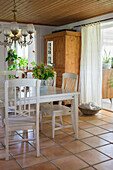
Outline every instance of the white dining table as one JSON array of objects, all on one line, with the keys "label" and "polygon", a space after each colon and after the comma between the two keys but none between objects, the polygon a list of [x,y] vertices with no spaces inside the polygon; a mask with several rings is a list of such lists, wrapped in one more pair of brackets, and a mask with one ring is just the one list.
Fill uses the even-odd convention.
[{"label": "white dining table", "polygon": [[[61,89],[63,88],[52,87],[48,87],[47,90],[41,91],[40,94],[40,98],[39,103],[43,103],[57,101],[63,101],[67,100],[72,99],[73,119],[73,126],[75,134],[75,137],[77,140],[78,136],[78,98],[79,92],[75,92],[67,90]],[[5,96],[4,98],[5,94],[5,90],[2,88],[0,88],[0,102],[3,102],[4,107],[5,107],[4,103],[6,102],[4,100]],[[31,100],[33,104],[36,103],[35,91],[31,89],[32,91],[32,100]]]}]

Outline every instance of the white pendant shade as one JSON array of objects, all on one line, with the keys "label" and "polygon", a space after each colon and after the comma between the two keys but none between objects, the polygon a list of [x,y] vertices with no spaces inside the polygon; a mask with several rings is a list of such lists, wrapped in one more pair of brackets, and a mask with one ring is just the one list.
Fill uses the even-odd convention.
[{"label": "white pendant shade", "polygon": [[30,33],[34,33],[35,29],[33,24],[28,24],[27,27],[27,32]]},{"label": "white pendant shade", "polygon": [[19,30],[19,26],[18,26],[17,22],[12,22],[11,25],[11,31],[18,31]]},{"label": "white pendant shade", "polygon": [[23,28],[21,32],[21,33],[23,36],[27,36],[28,35],[27,28]]},{"label": "white pendant shade", "polygon": [[4,29],[4,34],[5,36],[9,36],[11,33],[11,32],[10,28],[6,27]]}]

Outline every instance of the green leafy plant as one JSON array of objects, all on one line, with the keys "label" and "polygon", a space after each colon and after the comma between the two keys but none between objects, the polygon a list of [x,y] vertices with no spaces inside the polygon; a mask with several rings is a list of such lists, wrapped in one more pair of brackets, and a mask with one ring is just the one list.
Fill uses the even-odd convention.
[{"label": "green leafy plant", "polygon": [[[8,62],[8,70],[15,70],[17,65],[18,65],[17,60],[21,57],[18,57],[15,50],[11,49],[8,51],[8,55],[5,61],[6,62]],[[9,74],[9,79],[11,79],[11,77]]]},{"label": "green leafy plant", "polygon": [[18,66],[22,68],[22,69],[27,66],[28,62],[28,59],[24,58],[26,57],[22,58],[21,57],[17,60],[19,60]]},{"label": "green leafy plant", "polygon": [[33,76],[35,79],[46,80],[50,77],[53,79],[55,72],[54,73],[54,68],[49,65],[45,65],[44,63],[41,63],[37,65],[33,68],[32,73],[33,71]]},{"label": "green leafy plant", "polygon": [[8,62],[8,70],[15,70],[17,65],[18,65],[17,60],[21,57],[18,57],[15,50],[11,49],[8,51],[8,56],[5,61]]},{"label": "green leafy plant", "polygon": [[35,65],[35,61],[32,61],[31,63],[34,68],[36,64]]},{"label": "green leafy plant", "polygon": [[111,59],[110,56],[111,52],[110,50],[107,54],[107,52],[104,48],[104,53],[105,57],[103,57],[103,62],[105,63],[109,63]]},{"label": "green leafy plant", "polygon": [[11,49],[8,51],[8,56],[5,61],[14,61],[18,59],[18,57],[15,50]]}]

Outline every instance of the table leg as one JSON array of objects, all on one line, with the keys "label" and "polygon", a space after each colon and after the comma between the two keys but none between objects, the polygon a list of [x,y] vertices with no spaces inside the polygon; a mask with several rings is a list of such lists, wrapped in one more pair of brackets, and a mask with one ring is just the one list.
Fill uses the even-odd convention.
[{"label": "table leg", "polygon": [[4,121],[5,117],[5,108],[3,107],[4,108],[0,108],[1,114],[2,126],[3,128],[5,125]]},{"label": "table leg", "polygon": [[73,102],[72,100],[73,108],[73,122],[74,126],[73,124],[75,134],[75,138],[78,139],[78,95],[77,93],[74,97]]}]

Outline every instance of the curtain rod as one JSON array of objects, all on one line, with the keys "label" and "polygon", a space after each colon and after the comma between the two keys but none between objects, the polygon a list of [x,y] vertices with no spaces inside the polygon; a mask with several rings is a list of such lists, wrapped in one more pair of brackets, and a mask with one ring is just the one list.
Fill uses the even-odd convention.
[{"label": "curtain rod", "polygon": [[104,19],[92,22],[86,24],[82,24],[75,26],[74,27],[74,28],[84,26],[89,24],[93,24],[98,22],[102,22],[106,21],[111,20],[113,19],[113,16],[112,18]]}]

